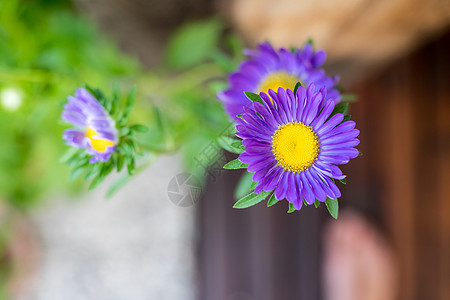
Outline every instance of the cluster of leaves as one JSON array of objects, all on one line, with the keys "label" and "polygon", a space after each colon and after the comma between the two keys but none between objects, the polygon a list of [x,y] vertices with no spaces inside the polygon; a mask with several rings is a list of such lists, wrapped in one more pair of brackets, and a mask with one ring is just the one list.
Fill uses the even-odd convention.
[{"label": "cluster of leaves", "polygon": [[113,98],[107,98],[100,89],[94,89],[90,87],[86,87],[90,92],[99,102],[116,122],[116,126],[119,136],[119,140],[116,150],[108,161],[104,162],[99,161],[93,164],[89,163],[91,156],[85,152],[85,149],[71,148],[61,160],[73,167],[70,177],[72,181],[84,174],[84,179],[87,180],[93,179],[88,189],[96,188],[115,168],[119,173],[126,165],[129,175],[133,175],[136,168],[136,157],[144,155],[136,140],[136,133],[144,133],[148,131],[147,127],[141,124],[127,125],[129,115],[133,107],[136,91],[135,87],[132,88],[127,97],[123,108],[120,107],[120,92],[117,84],[113,93]]},{"label": "cluster of leaves", "polygon": [[171,152],[175,150],[180,150],[183,160],[184,167],[201,181],[205,180],[208,173],[206,168],[217,161],[202,156],[203,150],[208,148],[230,124],[229,118],[225,113],[221,102],[217,101],[216,96],[217,92],[225,89],[227,84],[226,76],[232,70],[236,68],[242,57],[242,43],[236,36],[227,32],[223,22],[216,18],[212,19],[190,22],[177,29],[171,37],[168,43],[163,64],[157,73],[149,72],[138,81],[140,93],[150,101],[154,107],[155,114],[160,121],[150,124],[150,130],[153,134],[142,140],[145,145],[154,148],[156,152]]},{"label": "cluster of leaves", "polygon": [[[257,183],[252,180],[253,173],[246,172],[241,179],[235,191],[235,198],[240,199],[234,204],[233,208],[243,209],[257,204],[267,199],[267,207],[271,207],[280,201],[275,198],[274,191],[267,192],[263,190],[259,195],[254,192]],[[245,147],[242,143],[243,140],[227,136],[219,137],[219,143],[223,149],[232,153],[239,154],[245,152]],[[329,118],[336,114],[340,113],[344,115],[343,122],[350,120],[350,116],[348,113],[349,103],[344,101],[335,106],[335,107]],[[337,197],[336,199],[326,198],[325,204],[331,216],[337,219],[339,207]],[[247,169],[248,165],[243,163],[237,158],[224,165],[224,169]],[[263,104],[261,97],[257,94],[249,92],[245,92],[247,98],[253,102],[259,102]],[[289,202],[289,206],[288,213],[292,213],[296,210],[293,204]],[[302,84],[298,81],[294,89],[294,95]],[[317,209],[320,205],[320,201],[316,199],[314,204]],[[344,178],[340,182],[346,185],[346,179]],[[308,203],[304,200],[304,205],[308,207]]]},{"label": "cluster of leaves", "polygon": [[117,46],[98,31],[93,24],[75,12],[71,0],[51,1],[0,0],[0,93],[8,89],[13,89],[21,95],[21,105],[15,110],[8,110],[0,104],[0,128],[1,136],[0,159],[0,201],[6,201],[17,209],[28,210],[44,201],[46,193],[68,192],[78,192],[81,186],[80,181],[68,182],[68,168],[56,162],[66,148],[61,139],[64,126],[55,126],[55,121],[60,119],[61,109],[59,105],[76,86],[80,86],[84,82],[89,82],[96,86],[111,87],[114,82],[126,83],[127,78],[140,72],[140,68],[136,60],[120,52]]}]

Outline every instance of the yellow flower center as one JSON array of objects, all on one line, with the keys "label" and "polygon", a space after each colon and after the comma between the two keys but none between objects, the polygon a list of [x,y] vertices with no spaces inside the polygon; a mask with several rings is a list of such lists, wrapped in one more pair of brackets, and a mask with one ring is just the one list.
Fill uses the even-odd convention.
[{"label": "yellow flower center", "polygon": [[299,78],[295,76],[285,72],[277,72],[269,75],[260,83],[257,90],[260,92],[268,93],[268,90],[271,89],[277,92],[278,88],[281,87],[284,89],[288,89],[288,88],[292,90],[294,89],[297,82],[299,82],[303,84]]},{"label": "yellow flower center", "polygon": [[92,148],[99,152],[104,152],[108,146],[114,146],[115,143],[113,141],[101,139],[96,139],[92,137],[98,135],[98,133],[94,130],[90,128],[87,128],[86,137],[88,137],[89,138],[91,142]]},{"label": "yellow flower center", "polygon": [[278,163],[284,168],[292,172],[299,172],[308,169],[313,164],[317,157],[319,152],[319,142],[316,133],[313,131],[311,126],[307,126],[299,122],[293,122],[281,126],[274,132],[272,143],[272,149]]}]

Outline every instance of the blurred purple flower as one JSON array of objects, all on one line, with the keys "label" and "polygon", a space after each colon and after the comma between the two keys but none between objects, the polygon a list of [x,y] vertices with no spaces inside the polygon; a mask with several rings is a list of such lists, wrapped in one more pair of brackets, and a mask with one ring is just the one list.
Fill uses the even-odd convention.
[{"label": "blurred purple flower", "polygon": [[224,105],[227,112],[232,119],[236,120],[238,115],[243,113],[243,106],[251,106],[251,101],[245,96],[244,92],[250,92],[257,93],[262,92],[267,93],[269,89],[276,90],[280,87],[293,90],[298,81],[304,86],[314,83],[318,90],[324,86],[328,89],[328,94],[327,99],[332,98],[338,103],[341,99],[340,92],[334,87],[339,79],[337,76],[331,77],[326,75],[324,70],[319,68],[324,62],[327,54],[323,51],[314,51],[312,45],[308,43],[302,48],[298,48],[292,51],[283,48],[276,50],[272,47],[270,43],[266,42],[259,45],[257,50],[246,49],[244,52],[250,58],[242,62],[237,72],[231,73],[229,77],[229,89],[218,93],[218,98]]},{"label": "blurred purple flower", "polygon": [[68,96],[68,103],[64,106],[64,110],[62,114],[62,119],[76,127],[76,129],[69,129],[64,131],[63,138],[68,145],[78,148],[85,148],[88,154],[93,155],[89,162],[94,163],[101,161],[105,162],[110,158],[112,153],[116,150],[116,146],[118,141],[118,135],[114,120],[109,115],[105,109],[94,96],[89,93],[86,89],[77,88],[74,96]]}]

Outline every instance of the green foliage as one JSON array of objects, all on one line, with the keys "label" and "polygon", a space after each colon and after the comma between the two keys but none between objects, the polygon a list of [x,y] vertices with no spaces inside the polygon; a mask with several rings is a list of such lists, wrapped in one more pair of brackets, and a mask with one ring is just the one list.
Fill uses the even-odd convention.
[{"label": "green foliage", "polygon": [[236,160],[233,160],[224,165],[223,168],[228,169],[240,169],[247,168],[248,166],[248,165],[243,163],[238,159],[234,159]]},{"label": "green foliage", "polygon": [[209,57],[214,51],[219,40],[223,27],[223,23],[215,19],[197,22],[188,24],[180,28],[174,35],[168,45],[166,52],[166,60],[168,65],[174,68],[181,69],[191,67],[203,62],[205,57]]},{"label": "green foliage", "polygon": [[317,209],[319,207],[321,202],[317,199],[316,198],[314,204]]},{"label": "green foliage", "polygon": [[331,216],[336,219],[338,218],[338,211],[339,209],[338,202],[337,198],[333,199],[329,198],[327,198],[325,202],[327,208]]},{"label": "green foliage", "polygon": [[274,205],[280,201],[278,200],[277,200],[274,193],[272,193],[272,194],[268,201],[267,206],[268,207],[270,207]]},{"label": "green foliage", "polygon": [[251,193],[237,201],[234,205],[233,208],[244,209],[242,208],[247,208],[251,206],[255,205],[267,198],[267,196],[271,193],[263,191],[259,194]]},{"label": "green foliage", "polygon": [[263,104],[263,101],[259,95],[251,92],[244,92],[247,98],[253,102],[258,102],[262,104]]},{"label": "green foliage", "polygon": [[[58,163],[58,159],[66,148],[62,139],[63,127],[57,124],[62,110],[61,106],[68,94],[84,82],[89,82],[98,86],[112,86],[113,80],[123,83],[125,78],[140,71],[137,61],[120,53],[115,45],[101,36],[92,24],[74,13],[69,1],[43,1],[1,0],[0,6],[0,96],[5,91],[13,89],[21,96],[22,104],[15,110],[10,110],[0,104],[0,131],[1,137],[0,158],[0,198],[6,199],[17,208],[26,209],[38,203],[44,192],[54,192],[69,188],[76,191],[80,186],[80,181],[68,182],[68,169],[62,164]],[[72,177],[80,176],[77,171]]]},{"label": "green foliage", "polygon": [[293,203],[289,202],[288,213],[293,213],[295,210],[296,212],[296,210]]},{"label": "green foliage", "polygon": [[244,152],[246,148],[242,145],[242,141],[241,139],[237,139],[224,135],[226,136],[220,136],[218,139],[218,143],[223,149],[228,151],[232,153],[239,154]]},{"label": "green foliage", "polygon": [[339,113],[345,115],[347,113],[349,105],[349,103],[343,102],[345,103],[340,103],[336,105],[331,115],[332,116]]},{"label": "green foliage", "polygon": [[293,91],[294,95],[296,95],[298,88],[302,86],[300,82],[297,82],[295,86]]}]

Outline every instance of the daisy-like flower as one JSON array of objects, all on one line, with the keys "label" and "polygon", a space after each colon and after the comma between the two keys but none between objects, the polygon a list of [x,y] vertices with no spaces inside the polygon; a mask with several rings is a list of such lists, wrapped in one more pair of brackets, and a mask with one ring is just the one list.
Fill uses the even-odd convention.
[{"label": "daisy-like flower", "polygon": [[68,96],[68,103],[64,106],[64,110],[62,114],[62,119],[78,128],[65,130],[63,138],[68,145],[79,148],[85,148],[88,154],[93,155],[90,159],[89,163],[95,163],[99,161],[108,161],[112,153],[116,150],[116,146],[118,141],[118,134],[115,123],[103,106],[99,103],[97,99],[85,89],[79,88],[75,91],[75,96]]},{"label": "daisy-like flower", "polygon": [[327,54],[323,51],[314,51],[312,45],[308,43],[302,48],[296,49],[292,51],[282,48],[276,51],[268,41],[259,45],[257,50],[245,50],[243,53],[250,57],[247,61],[242,62],[237,72],[231,73],[229,77],[229,89],[218,93],[218,98],[224,105],[226,110],[230,117],[236,120],[238,115],[243,114],[243,107],[251,105],[251,101],[245,96],[244,92],[260,93],[261,92],[267,93],[270,88],[275,91],[280,87],[293,90],[298,81],[304,86],[314,83],[318,90],[324,85],[328,91],[327,99],[333,98],[336,103],[340,101],[341,97],[339,91],[334,87],[339,79],[337,76],[331,77],[327,76],[324,70],[319,68],[324,62]]},{"label": "daisy-like flower", "polygon": [[359,144],[358,136],[360,131],[355,128],[355,121],[344,121],[344,115],[339,113],[332,115],[335,105],[335,101],[327,96],[325,86],[317,92],[314,84],[310,84],[306,90],[300,86],[295,94],[289,89],[278,88],[277,93],[270,89],[268,94],[260,93],[263,104],[254,101],[252,107],[245,107],[243,117],[237,121],[237,136],[242,138],[242,143],[245,147],[245,151],[239,155],[239,160],[248,165],[247,171],[254,172],[253,181],[258,183],[254,192],[259,195],[263,190],[267,192],[273,191],[277,200],[287,199],[298,210],[302,207],[303,199],[309,204],[313,204],[316,198],[323,203],[328,197],[332,199],[340,197],[341,193],[332,179],[342,179],[346,177],[336,165],[348,163],[350,159],[359,156],[359,151],[353,147]]}]

